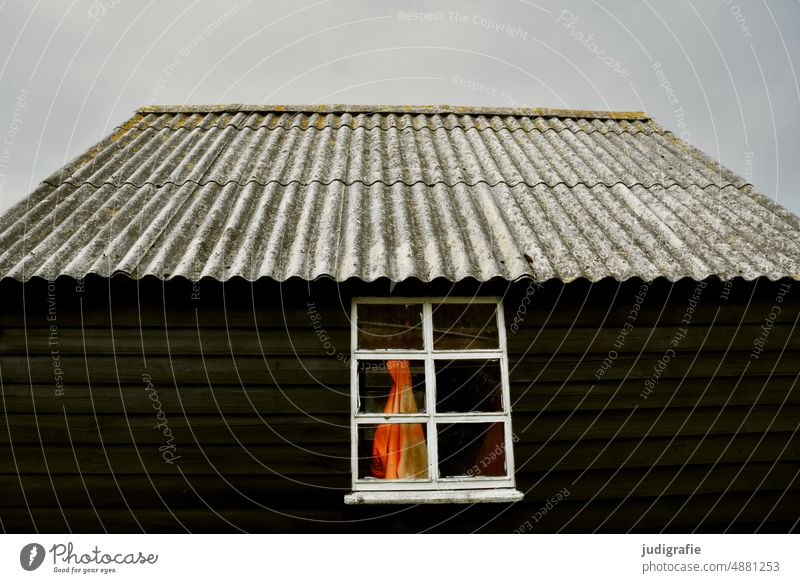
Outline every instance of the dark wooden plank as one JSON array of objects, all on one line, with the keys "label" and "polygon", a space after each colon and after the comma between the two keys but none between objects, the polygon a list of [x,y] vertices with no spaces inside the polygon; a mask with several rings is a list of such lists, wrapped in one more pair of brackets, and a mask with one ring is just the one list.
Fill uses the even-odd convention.
[{"label": "dark wooden plank", "polygon": [[665,410],[651,409],[639,409],[632,411],[575,412],[526,414],[514,413],[512,422],[515,434],[523,440],[543,441],[548,439],[557,440],[588,439],[685,436],[742,433],[755,433],[793,431],[800,428],[800,406],[752,406],[722,408],[712,407],[691,409],[679,408]]},{"label": "dark wooden plank", "polygon": [[100,474],[146,472],[152,474],[177,475],[181,471],[186,473],[281,474],[313,475],[318,474],[350,474],[350,448],[348,443],[330,444],[315,444],[306,448],[291,444],[241,447],[237,446],[202,445],[176,440],[174,454],[182,456],[171,464],[165,461],[158,444],[113,445],[77,444],[73,447],[50,445],[43,449],[41,445],[0,446],[0,473]]},{"label": "dark wooden plank", "polygon": [[310,324],[303,327],[246,328],[240,327],[219,328],[175,327],[120,327],[108,328],[88,327],[82,328],[58,326],[55,337],[50,329],[41,327],[20,328],[10,327],[0,329],[0,353],[21,355],[39,353],[49,354],[53,346],[63,354],[111,355],[131,354],[162,355],[258,355],[274,356],[311,355],[322,356],[337,352],[350,353],[350,328],[325,328],[318,336]]},{"label": "dark wooden plank", "polygon": [[[765,462],[800,459],[800,445],[791,433],[683,436],[673,438],[630,439],[535,442],[520,441],[515,446],[516,468],[521,473],[534,471],[599,469],[680,465],[706,465],[716,463]],[[237,474],[274,473],[317,474],[350,474],[350,448],[348,444],[317,444],[301,447],[291,444],[278,445],[230,446],[213,444],[200,446],[184,441],[176,441],[176,453],[182,456],[178,464],[184,473],[203,473],[216,472]],[[145,471],[149,473],[176,474],[178,470],[174,464],[165,463],[155,443],[137,446],[84,444],[73,447],[50,445],[45,448],[46,464],[40,445],[22,445],[11,448],[3,443],[0,447],[0,473],[42,473],[73,474],[79,471],[86,474],[131,473]]]},{"label": "dark wooden plank", "polygon": [[800,454],[800,445],[792,433],[769,433],[765,434],[749,434],[665,437],[603,440],[557,441],[537,443],[521,441],[515,445],[515,461],[517,472],[556,470],[582,470],[588,468],[650,467],[656,465],[689,465],[723,463],[773,461],[778,460],[796,460]]},{"label": "dark wooden plank", "polygon": [[[572,282],[562,288],[559,284],[547,285],[530,293],[531,285],[512,286],[504,300],[506,320],[509,324],[516,322],[520,331],[530,328],[536,329],[542,326],[582,326],[588,323],[599,324],[613,328],[625,323],[634,308],[641,286],[640,282],[633,280],[624,283],[610,282],[591,283],[582,281]],[[691,316],[693,324],[721,324],[762,323],[775,303],[781,283],[759,280],[755,282],[736,281],[723,295],[724,283],[708,282]],[[684,317],[698,283],[688,280],[673,283],[658,281],[651,285],[635,317],[636,326],[657,324],[662,327],[678,325]],[[793,281],[789,292],[783,297],[782,308],[778,322],[791,323],[800,311],[800,291]],[[527,304],[522,303],[527,294]]]},{"label": "dark wooden plank", "polygon": [[[145,365],[142,357],[129,355],[109,356],[94,356],[90,359],[76,355],[60,355],[61,367],[71,382],[86,376],[87,367],[92,382],[112,384],[119,381],[130,383],[141,379],[144,373],[163,383],[177,378],[181,382],[229,384],[238,378],[244,383],[306,384],[313,381],[329,384],[348,384],[349,369],[344,362],[331,357],[271,357],[267,359],[253,356],[209,356],[202,359],[188,356],[148,357]],[[678,353],[661,373],[661,378],[670,378],[715,376],[732,377],[744,375],[797,375],[800,351],[766,351],[756,360],[749,359],[747,354],[718,352]],[[537,381],[593,380],[604,359],[597,355],[537,355],[510,364],[509,372],[512,382],[520,383]],[[53,382],[53,359],[49,356],[31,356],[27,359],[3,354],[0,360],[4,382],[16,383],[35,382]],[[619,356],[612,367],[605,371],[602,379],[647,378],[652,375],[662,355],[648,353],[641,356],[625,354]]]},{"label": "dark wooden plank", "polygon": [[[499,505],[475,505],[470,508],[442,505],[436,506],[426,505],[414,508],[347,507],[343,504],[324,509],[300,507],[285,508],[278,512],[264,509],[216,508],[212,511],[207,508],[171,509],[167,511],[162,507],[137,508],[132,512],[126,509],[99,507],[97,511],[106,529],[115,532],[137,532],[142,528],[148,532],[235,532],[241,530],[252,532],[418,532],[468,532],[472,531],[506,533],[514,532],[532,518],[538,507],[520,502],[501,513]],[[724,496],[713,495],[663,497],[656,499],[630,499],[622,501],[618,510],[606,500],[599,500],[587,507],[581,502],[563,501],[541,521],[534,524],[533,532],[592,532],[659,531],[667,525],[670,530],[684,532],[698,528],[707,532],[719,532],[739,526],[754,529],[765,519],[765,509],[775,508],[763,527],[768,533],[791,528],[785,517],[793,515],[798,498],[795,490],[791,496],[776,492],[767,492],[753,497],[746,493],[730,493]],[[10,532],[31,531],[30,512],[41,532],[65,532],[68,526],[73,532],[97,532],[100,528],[97,517],[85,507],[68,507],[61,510],[54,508],[3,508],[2,520]],[[704,513],[698,513],[698,508],[711,510],[707,519],[701,522]]]},{"label": "dark wooden plank", "polygon": [[77,294],[75,282],[59,279],[52,295],[48,292],[47,283],[37,279],[27,283],[23,302],[23,287],[16,282],[4,281],[0,289],[5,301],[0,314],[0,326],[47,326],[49,310],[54,304],[57,326],[129,326],[174,326],[193,327],[197,325],[215,327],[241,326],[256,327],[310,327],[309,302],[313,302],[325,328],[348,328],[350,313],[350,295],[334,282],[317,282],[311,287],[300,282],[288,282],[281,285],[265,281],[252,284],[236,280],[225,284],[211,281],[199,282],[199,295],[192,284],[183,280],[173,280],[167,283],[151,280],[132,281],[117,277],[113,281],[97,279],[85,282],[83,291]]},{"label": "dark wooden plank", "polygon": [[[762,353],[758,359],[749,359],[749,353],[721,352],[678,352],[660,372],[660,379],[691,377],[695,378],[712,377],[740,377],[744,375],[797,375],[800,352],[771,350]],[[598,371],[603,363],[603,357],[595,354],[579,355],[560,354],[544,355],[528,355],[524,360],[509,361],[509,373],[511,382],[518,383],[597,380]],[[611,367],[604,371],[602,380],[646,379],[652,376],[664,354],[647,353],[640,356],[626,353],[620,354]]]},{"label": "dark wooden plank", "polygon": [[[57,506],[60,502],[71,506],[82,505],[89,506],[88,496],[96,506],[153,506],[164,505],[175,508],[198,507],[204,501],[214,507],[255,507],[259,505],[274,507],[278,502],[289,505],[301,503],[310,507],[338,506],[344,494],[350,491],[349,476],[269,475],[155,475],[117,474],[114,479],[101,475],[27,474],[21,480],[25,489],[23,494],[18,475],[0,475],[0,507],[24,507],[26,503],[35,507]],[[614,470],[592,470],[584,473],[575,471],[527,474],[517,475],[517,486],[524,494],[528,504],[544,503],[557,492],[567,488],[571,500],[614,499],[720,493],[727,490],[733,492],[784,491],[797,488],[798,466],[793,462],[763,463],[721,464],[713,467],[697,466],[675,466],[648,468],[625,468]]]},{"label": "dark wooden plank", "polygon": [[[507,336],[507,350],[512,359],[521,358],[528,354],[547,353],[597,353],[605,356],[611,351],[632,353],[645,352],[662,352],[668,349],[682,326],[657,325],[641,325],[623,333],[622,327],[593,326],[525,328],[516,333],[510,330]],[[750,323],[739,326],[731,324],[693,325],[688,327],[684,337],[681,332],[680,351],[723,351],[728,350],[750,352],[753,348],[753,342],[763,334],[762,323]],[[791,323],[772,325],[768,336],[769,344],[772,348],[795,350],[800,349],[800,330]]]},{"label": "dark wooden plank", "polygon": [[[149,375],[156,387],[175,382],[197,384],[209,383],[231,384],[237,381],[247,384],[308,384],[312,382],[341,385],[349,383],[350,369],[344,362],[332,357],[278,357],[265,359],[253,356],[222,356],[201,358],[189,356],[166,357],[162,356],[144,358],[130,355],[85,357],[77,355],[61,355],[58,361],[67,381],[73,383],[86,382],[87,374],[90,381],[96,384],[106,384],[142,382],[143,375]],[[39,383],[53,383],[54,373],[54,359],[50,356],[32,356],[26,359],[15,356],[1,355],[0,362],[4,383],[25,383],[31,381]]]},{"label": "dark wooden plank", "polygon": [[[796,376],[724,377],[709,379],[665,379],[660,382],[656,391],[643,400],[641,381],[591,383],[586,381],[562,382],[511,383],[512,409],[518,413],[547,411],[598,410],[649,408],[739,405],[775,405],[800,403],[800,385]],[[248,385],[244,387],[215,384],[212,389],[207,385],[181,384],[177,390],[172,382],[158,384],[158,396],[166,410],[186,410],[197,414],[220,413],[224,414],[292,412],[325,413],[350,411],[349,384],[331,385]],[[153,405],[140,381],[119,386],[92,383],[91,391],[86,384],[65,385],[61,396],[55,395],[53,385],[48,383],[32,384],[4,383],[0,396],[0,409],[4,401],[7,412],[61,413],[65,407],[68,413],[149,413]]]},{"label": "dark wooden plank", "polygon": [[534,504],[539,500],[543,504],[556,493],[566,488],[571,500],[614,499],[720,493],[725,491],[740,492],[781,491],[800,488],[798,481],[799,468],[795,462],[749,462],[742,463],[688,466],[665,466],[579,471],[564,471],[525,473],[518,473],[516,479],[518,489],[524,493],[527,502]]},{"label": "dark wooden plank", "polygon": [[[390,291],[389,281],[336,283],[328,281],[276,283],[232,281],[223,285],[212,281],[201,281],[200,300],[193,300],[193,284],[176,279],[168,283],[151,280],[132,281],[117,277],[112,283],[98,278],[85,284],[85,292],[75,294],[75,283],[69,280],[59,281],[57,293],[59,325],[80,325],[78,299],[84,302],[83,325],[130,325],[163,326],[165,319],[172,325],[194,326],[198,318],[204,326],[252,326],[284,321],[291,327],[308,325],[307,304],[310,298],[316,302],[327,327],[348,327],[350,298],[354,295],[386,295]],[[605,322],[612,329],[626,320],[641,285],[636,279],[626,282],[605,281],[594,283],[578,280],[565,285],[557,281],[548,282],[535,292],[524,316],[523,326],[558,325]],[[693,318],[694,323],[709,323],[716,317],[716,323],[762,322],[769,312],[781,283],[762,279],[755,282],[736,281],[728,291],[727,299],[722,299],[723,283],[712,281],[708,283]],[[668,326],[680,322],[697,283],[688,280],[672,283],[660,280],[651,285],[636,323]],[[505,311],[510,324],[529,288],[527,282],[512,284],[501,282],[482,284],[435,282],[428,284],[401,281],[391,294],[442,295],[482,293],[505,296]],[[0,326],[21,324],[22,286],[15,282],[3,282],[4,310],[0,310]],[[33,280],[27,284],[26,308],[29,326],[44,319],[47,312],[46,282]],[[779,322],[792,322],[800,309],[800,290],[794,284],[785,299]],[[724,310],[716,314],[717,306],[725,306]]]},{"label": "dark wooden plank", "polygon": [[629,409],[635,406],[646,408],[747,405],[754,404],[763,405],[800,404],[800,384],[797,375],[765,377],[748,376],[739,378],[720,377],[708,378],[665,379],[659,382],[658,389],[644,399],[641,380],[593,383],[585,381],[571,382],[557,382],[515,383],[511,384],[512,410],[518,412]]},{"label": "dark wooden plank", "polygon": [[[181,355],[202,353],[206,355],[321,355],[332,352],[349,353],[351,329],[326,326],[317,332],[310,322],[290,327],[172,327],[156,326],[142,327],[116,326],[112,328],[59,326],[56,330],[58,345],[48,343],[53,340],[53,331],[42,326],[0,328],[0,353],[12,354],[49,353],[53,345],[64,354],[124,354]],[[670,347],[678,327],[645,325],[636,327],[623,336],[619,327],[582,326],[568,327],[555,325],[544,329],[525,329],[508,333],[508,351],[512,358],[521,358],[528,354],[547,353],[596,353],[605,356],[611,350],[622,352],[662,352]],[[759,323],[738,326],[728,324],[691,326],[680,344],[681,351],[716,351],[733,350],[750,352],[763,331]],[[768,338],[772,347],[800,350],[800,331],[790,323],[772,326]],[[333,350],[324,342],[330,340]]]},{"label": "dark wooden plank", "polygon": [[[628,532],[659,532],[665,529],[670,532],[687,532],[696,529],[702,532],[722,532],[737,525],[746,525],[752,533],[762,522],[767,521],[766,532],[779,527],[786,533],[791,523],[786,519],[796,515],[796,508],[800,495],[800,489],[786,492],[760,492],[754,495],[747,492],[730,492],[724,495],[714,494],[690,496],[664,496],[656,498],[629,498],[612,505],[608,500],[597,500],[588,505],[581,501],[566,500],[534,526],[533,532]],[[774,507],[771,514],[768,518],[766,513]],[[770,526],[771,522],[779,526]]]},{"label": "dark wooden plank", "polygon": [[[211,388],[207,385],[181,385],[178,389],[172,384],[159,384],[156,392],[164,411],[186,411],[196,415],[211,414],[245,414],[304,413],[309,414],[332,413],[350,410],[350,385],[329,386],[313,385],[254,385],[244,386],[216,385]],[[144,383],[138,382],[121,386],[94,384],[90,387],[85,384],[64,385],[62,395],[55,395],[53,386],[49,384],[4,384],[0,393],[0,411],[4,404],[6,412],[29,413],[59,413],[116,414],[152,414],[153,403]]]},{"label": "dark wooden plank", "polygon": [[[656,410],[644,408],[631,413],[626,411],[543,413],[533,414],[513,413],[514,433],[521,439],[534,441],[587,439],[634,438],[642,436],[657,437],[743,433],[788,432],[800,428],[800,406],[761,406],[753,408],[739,407]],[[175,438],[183,442],[217,445],[255,445],[287,442],[298,445],[339,442],[350,443],[350,418],[348,413],[317,415],[283,415],[271,413],[263,415],[188,415],[179,410],[166,414],[167,425]],[[8,412],[0,421],[0,443],[28,444],[33,443],[63,444],[71,441],[76,444],[103,442],[107,444],[132,443],[141,445],[163,443],[165,439],[161,429],[155,428],[159,421],[154,412],[147,415],[18,414]]]},{"label": "dark wooden plank", "polygon": [[42,414],[38,415],[8,414],[0,419],[0,443],[11,443],[18,445],[30,443],[62,444],[71,442],[75,444],[136,444],[141,447],[151,444],[165,444],[164,427],[168,427],[176,442],[211,445],[251,445],[288,443],[300,446],[321,443],[350,443],[350,418],[348,413],[333,415],[277,415],[273,413],[266,415],[186,415],[178,411],[166,414],[165,421],[160,422],[154,412],[148,415],[74,415]]},{"label": "dark wooden plank", "polygon": [[116,474],[113,479],[105,475],[28,474],[21,477],[14,475],[0,475],[0,507],[42,507],[64,505],[90,507],[89,497],[96,506],[144,506],[193,507],[202,506],[204,501],[213,506],[254,508],[258,506],[303,505],[319,507],[340,504],[345,493],[350,492],[350,477],[342,475],[215,475]]}]

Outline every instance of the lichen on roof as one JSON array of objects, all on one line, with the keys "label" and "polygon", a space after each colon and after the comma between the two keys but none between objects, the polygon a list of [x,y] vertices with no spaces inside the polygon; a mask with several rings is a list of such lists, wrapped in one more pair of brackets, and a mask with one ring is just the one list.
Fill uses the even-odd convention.
[{"label": "lichen on roof", "polygon": [[234,105],[144,107],[103,140],[44,180],[32,195],[0,218],[0,278],[113,276],[203,279],[333,279],[449,280],[559,280],[642,279],[796,277],[800,270],[800,219],[755,190],[751,184],[639,112],[451,106],[285,105]]}]

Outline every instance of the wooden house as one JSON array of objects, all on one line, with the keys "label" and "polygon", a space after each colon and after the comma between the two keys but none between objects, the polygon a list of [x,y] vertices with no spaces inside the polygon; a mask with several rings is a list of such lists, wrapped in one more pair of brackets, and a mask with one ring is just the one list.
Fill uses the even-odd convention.
[{"label": "wooden house", "polygon": [[642,113],[500,108],[230,105],[144,108],[88,151],[46,179],[0,220],[0,524],[7,532],[789,532],[799,524],[800,335],[795,331],[800,311],[800,219]]}]

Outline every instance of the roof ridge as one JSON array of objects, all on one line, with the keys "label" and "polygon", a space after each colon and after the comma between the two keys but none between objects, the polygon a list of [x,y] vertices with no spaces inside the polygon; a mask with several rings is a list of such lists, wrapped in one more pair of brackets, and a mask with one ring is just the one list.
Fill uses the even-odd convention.
[{"label": "roof ridge", "polygon": [[141,182],[105,180],[97,183],[87,180],[75,183],[68,178],[58,183],[50,182],[46,180],[41,183],[56,188],[67,185],[77,189],[88,185],[98,190],[104,186],[142,188],[149,187],[160,188],[168,186],[182,187],[188,184],[199,186],[215,185],[222,188],[232,184],[243,187],[253,184],[265,188],[275,184],[285,188],[293,185],[304,187],[315,185],[324,186],[339,184],[346,186],[361,185],[367,187],[378,185],[389,187],[397,185],[412,187],[420,185],[428,187],[443,186],[450,188],[461,186],[472,188],[483,186],[491,188],[502,186],[512,189],[521,186],[531,189],[542,187],[553,189],[560,186],[570,188],[581,186],[591,190],[598,187],[612,188],[620,186],[630,189],[637,187],[648,189],[657,187],[666,190],[674,188],[686,189],[694,187],[704,190],[711,188],[722,190],[730,188],[741,191],[747,188],[756,189],[752,183],[744,181],[740,184],[729,181],[717,183],[708,182],[704,185],[698,182],[650,182],[600,181],[592,183],[582,180],[572,182],[564,180],[549,182],[542,180],[531,183],[521,180],[515,182],[479,180],[474,182],[463,180],[448,181],[442,180],[431,181],[417,180],[413,182],[398,179],[390,182],[382,179],[367,181],[362,179],[348,180],[336,177],[327,181],[316,179],[305,181],[294,179],[284,182],[275,179],[261,180],[252,178],[244,181],[230,180],[223,182],[213,179],[202,180],[188,179],[179,182],[169,180],[162,182],[145,181]]},{"label": "roof ridge", "polygon": [[142,107],[136,111],[141,114],[154,113],[181,113],[194,114],[233,112],[265,113],[269,112],[292,113],[341,113],[416,114],[495,115],[525,117],[591,118],[598,119],[639,120],[652,119],[647,113],[639,111],[615,111],[545,108],[529,108],[511,107],[448,105],[364,105],[342,104],[305,105],[235,104],[212,104],[210,105],[154,105]]}]

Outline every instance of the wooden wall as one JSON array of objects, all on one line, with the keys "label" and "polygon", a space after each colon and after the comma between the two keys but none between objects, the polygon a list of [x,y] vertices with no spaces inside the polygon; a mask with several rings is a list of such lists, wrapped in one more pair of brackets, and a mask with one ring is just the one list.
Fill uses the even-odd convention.
[{"label": "wooden wall", "polygon": [[[644,383],[669,348],[698,284],[659,281],[649,286],[633,321],[630,317],[642,281],[530,285],[496,282],[482,285],[397,285],[391,294],[487,293],[505,296],[518,484],[526,499],[519,504],[349,507],[342,503],[349,486],[349,297],[388,294],[389,283],[219,283],[89,278],[81,284],[71,280],[0,283],[0,526],[7,532],[230,532],[481,531],[485,532],[700,531],[786,532],[797,528],[800,504],[800,439],[800,398],[796,383],[800,367],[800,336],[795,329],[800,308],[800,282],[737,282],[732,287],[709,281],[691,315],[691,323],[650,395],[643,397]],[[750,356],[766,319],[772,323],[759,359]],[[611,349],[617,352],[598,382],[596,374]],[[310,297],[320,318],[316,331],[307,308]],[[619,333],[626,321],[634,326],[620,343]],[[539,510],[561,492],[563,497],[543,513]]]}]

